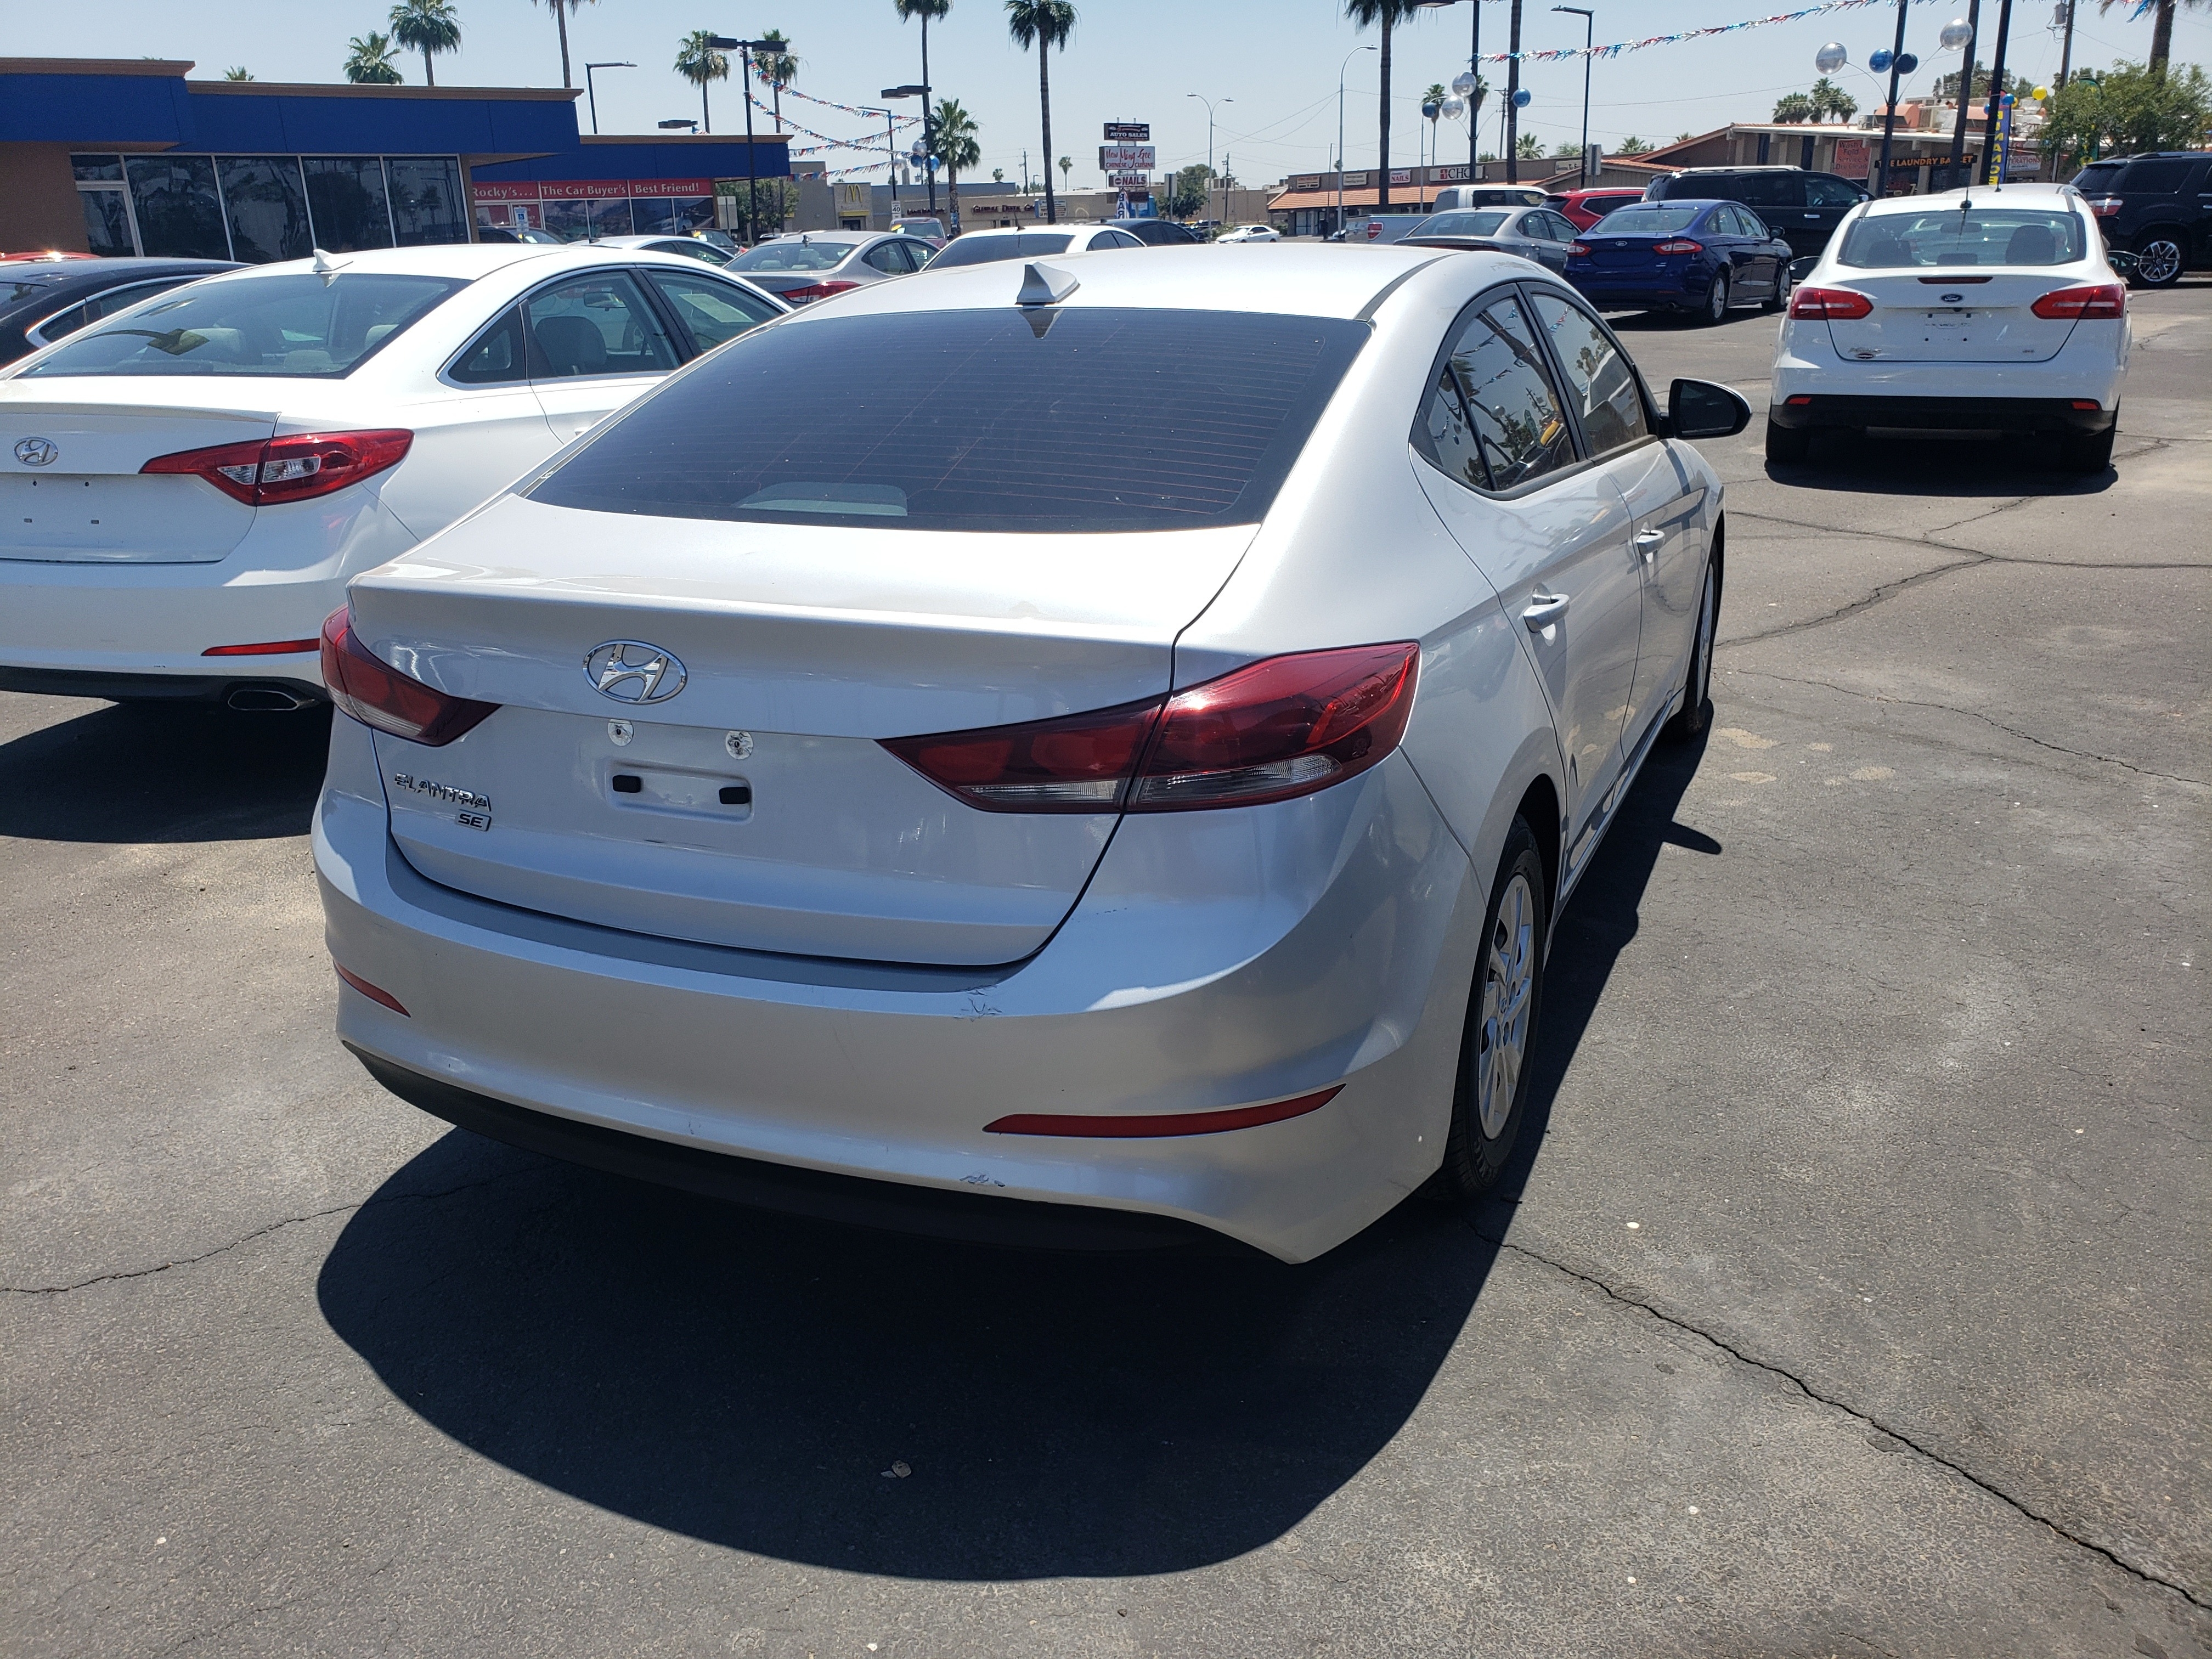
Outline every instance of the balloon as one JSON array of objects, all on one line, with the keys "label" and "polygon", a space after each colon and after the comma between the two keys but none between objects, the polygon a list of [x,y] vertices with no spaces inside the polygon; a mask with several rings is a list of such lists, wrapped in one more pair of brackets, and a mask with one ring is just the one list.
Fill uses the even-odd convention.
[{"label": "balloon", "polygon": [[1526,109],[1532,101],[1532,94],[1528,88],[1523,88],[1516,90],[1511,100],[1516,108]]},{"label": "balloon", "polygon": [[1456,120],[1465,112],[1467,106],[1465,100],[1459,96],[1453,96],[1444,100],[1441,107],[1443,118]]},{"label": "balloon", "polygon": [[1948,51],[1960,50],[1974,39],[1974,30],[1962,19],[1955,19],[1942,27],[1939,33],[1939,42],[1942,49]]},{"label": "balloon", "polygon": [[2032,95],[2034,100],[2039,102],[2047,101],[2051,95],[2050,88],[2044,86],[2038,86],[2033,90]]},{"label": "balloon", "polygon": [[1910,76],[1918,68],[1918,60],[1915,55],[1908,52],[1898,56],[1895,60],[1895,65],[1900,76]]},{"label": "balloon", "polygon": [[1451,91],[1462,99],[1469,97],[1476,91],[1477,77],[1472,71],[1463,71],[1454,77],[1451,85]]},{"label": "balloon", "polygon": [[1848,63],[1848,54],[1845,48],[1839,43],[1831,42],[1820,48],[1815,56],[1815,66],[1823,74],[1832,74]]},{"label": "balloon", "polygon": [[1441,112],[1441,105],[1437,100],[1428,100],[1420,105],[1420,112],[1423,117],[1432,121],[1437,118]]},{"label": "balloon", "polygon": [[1887,72],[1893,61],[1893,54],[1886,49],[1877,51],[1871,55],[1869,61],[1869,69],[1877,74]]}]

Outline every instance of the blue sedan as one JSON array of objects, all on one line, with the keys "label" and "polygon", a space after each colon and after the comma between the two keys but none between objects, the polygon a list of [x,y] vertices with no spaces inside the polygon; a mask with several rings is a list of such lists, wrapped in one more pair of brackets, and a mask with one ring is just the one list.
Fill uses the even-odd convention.
[{"label": "blue sedan", "polygon": [[1686,312],[1711,324],[1721,321],[1730,307],[1761,303],[1776,311],[1787,307],[1790,286],[1791,247],[1745,206],[1723,200],[1671,199],[1630,204],[1608,214],[1570,247],[1565,271],[1568,280],[1595,304],[1603,308]]}]

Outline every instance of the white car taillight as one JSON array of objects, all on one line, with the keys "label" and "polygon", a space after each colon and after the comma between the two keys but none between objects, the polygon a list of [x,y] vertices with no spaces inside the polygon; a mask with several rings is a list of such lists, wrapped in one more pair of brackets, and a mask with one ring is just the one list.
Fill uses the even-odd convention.
[{"label": "white car taillight", "polygon": [[142,474],[198,476],[237,501],[251,506],[270,505],[323,496],[393,466],[408,454],[414,434],[405,429],[383,429],[291,435],[173,453],[149,459],[140,469]]}]

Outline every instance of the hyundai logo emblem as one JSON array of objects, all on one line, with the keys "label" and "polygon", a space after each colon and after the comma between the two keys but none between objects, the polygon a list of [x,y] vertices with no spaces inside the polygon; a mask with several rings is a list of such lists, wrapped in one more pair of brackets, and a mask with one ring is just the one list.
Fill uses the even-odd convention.
[{"label": "hyundai logo emblem", "polygon": [[58,445],[46,437],[33,436],[23,439],[15,445],[13,453],[18,461],[27,466],[45,466],[53,462],[58,455]]},{"label": "hyundai logo emblem", "polygon": [[615,701],[634,704],[659,702],[676,696],[684,687],[687,676],[685,665],[673,654],[656,646],[636,641],[610,641],[595,647],[584,659],[584,669],[595,691]]}]

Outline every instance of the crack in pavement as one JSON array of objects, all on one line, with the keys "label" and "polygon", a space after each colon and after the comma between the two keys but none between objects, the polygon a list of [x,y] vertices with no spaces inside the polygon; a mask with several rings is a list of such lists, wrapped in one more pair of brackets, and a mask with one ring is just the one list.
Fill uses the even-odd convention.
[{"label": "crack in pavement", "polygon": [[102,1273],[68,1284],[36,1286],[0,1285],[0,1294],[31,1297],[62,1295],[100,1284],[144,1279],[181,1267],[202,1263],[281,1231],[326,1218],[366,1209],[373,1205],[437,1199],[482,1188],[527,1173],[518,1170],[447,1188],[370,1198],[270,1222],[232,1240],[195,1255],[176,1258],[140,1268]]},{"label": "crack in pavement", "polygon": [[1881,586],[1863,597],[1823,616],[1782,625],[1771,629],[1716,642],[1716,650],[1729,649],[1790,635],[1836,622],[1883,602],[1909,587],[1992,561],[1993,556],[1973,556],[1921,571]]},{"label": "crack in pavement", "polygon": [[1819,1390],[1787,1368],[1749,1353],[1650,1302],[1618,1289],[1603,1279],[1483,1229],[1469,1218],[1468,1229],[1500,1250],[1510,1251],[1594,1289],[1615,1303],[1643,1312],[1670,1328],[1702,1340],[1741,1364],[1783,1380],[1808,1399],[1835,1410],[1893,1438],[1918,1455],[1947,1470],[2075,1547],[2100,1557],[2141,1582],[2172,1591],[2197,1608],[2212,1608],[2212,1596],[2200,1595],[2185,1585],[2130,1562],[2113,1549],[2075,1533],[1995,1484],[1869,1413]]},{"label": "crack in pavement", "polygon": [[1832,690],[1844,695],[1882,703],[1934,709],[1978,720],[2021,741],[2055,753],[2121,768],[2137,775],[2199,789],[2212,787],[2205,780],[2160,772],[2112,757],[2077,750],[2031,735],[1979,711],[1935,702],[1896,696],[1825,680],[1741,667],[1730,667],[1729,673]]}]

